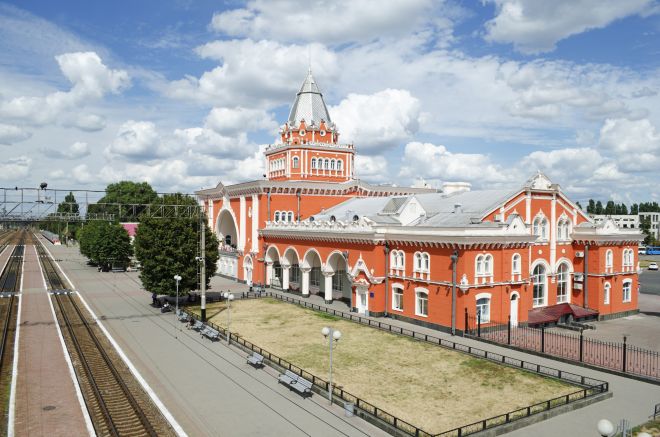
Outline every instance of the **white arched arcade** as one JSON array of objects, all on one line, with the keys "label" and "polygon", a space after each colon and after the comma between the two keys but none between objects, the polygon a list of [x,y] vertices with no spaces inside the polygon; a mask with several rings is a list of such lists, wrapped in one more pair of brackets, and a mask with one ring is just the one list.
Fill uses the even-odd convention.
[{"label": "white arched arcade", "polygon": [[238,251],[237,247],[238,241],[238,228],[236,224],[236,220],[230,209],[224,209],[219,212],[214,229],[219,241],[219,254],[217,271],[220,275],[233,278],[237,278],[238,274]]},{"label": "white arched arcade", "polygon": [[348,267],[346,258],[342,252],[334,251],[329,255],[324,269],[325,283],[325,300],[330,301],[334,299],[341,299],[350,302],[352,293],[352,285],[348,273]]}]

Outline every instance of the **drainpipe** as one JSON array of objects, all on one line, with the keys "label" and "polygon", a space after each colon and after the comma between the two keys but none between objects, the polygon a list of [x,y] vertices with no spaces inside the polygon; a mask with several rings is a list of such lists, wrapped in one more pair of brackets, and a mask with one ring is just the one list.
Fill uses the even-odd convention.
[{"label": "drainpipe", "polygon": [[301,197],[301,192],[299,189],[297,192],[297,221],[300,222],[301,217],[300,213]]},{"label": "drainpipe", "polygon": [[265,221],[270,221],[271,219],[271,194],[270,189],[267,194],[267,220]]},{"label": "drainpipe", "polygon": [[454,250],[451,256],[452,266],[452,291],[451,314],[451,336],[455,335],[456,325],[456,302],[457,298],[456,293],[456,284],[457,268],[458,254],[458,250]]},{"label": "drainpipe", "polygon": [[583,275],[584,275],[583,282],[583,292],[584,302],[583,306],[588,309],[588,259],[589,245],[585,244],[584,252],[584,256]]},{"label": "drainpipe", "polygon": [[388,317],[388,301],[389,289],[388,285],[389,283],[388,279],[389,273],[389,254],[390,250],[389,246],[386,241],[384,245],[385,259],[385,302],[384,317]]}]

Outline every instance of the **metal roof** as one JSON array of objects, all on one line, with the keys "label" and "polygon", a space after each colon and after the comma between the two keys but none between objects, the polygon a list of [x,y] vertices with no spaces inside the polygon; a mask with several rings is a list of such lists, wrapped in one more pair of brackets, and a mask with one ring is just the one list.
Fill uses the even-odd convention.
[{"label": "metal roof", "polygon": [[288,120],[289,126],[297,126],[303,118],[308,126],[313,123],[318,126],[321,120],[325,121],[327,125],[332,124],[330,116],[320,91],[317,85],[310,69],[307,76],[300,89],[292,106]]}]

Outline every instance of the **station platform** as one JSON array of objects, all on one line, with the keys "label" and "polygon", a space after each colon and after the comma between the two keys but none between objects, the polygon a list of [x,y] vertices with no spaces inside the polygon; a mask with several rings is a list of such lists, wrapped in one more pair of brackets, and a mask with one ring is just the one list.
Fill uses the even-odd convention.
[{"label": "station platform", "polygon": [[28,245],[25,250],[23,288],[21,299],[18,370],[16,389],[14,436],[52,436],[89,435],[83,414],[83,408],[77,396],[73,380],[65,358],[65,352],[57,332],[56,323],[39,265],[36,251],[34,245]]}]

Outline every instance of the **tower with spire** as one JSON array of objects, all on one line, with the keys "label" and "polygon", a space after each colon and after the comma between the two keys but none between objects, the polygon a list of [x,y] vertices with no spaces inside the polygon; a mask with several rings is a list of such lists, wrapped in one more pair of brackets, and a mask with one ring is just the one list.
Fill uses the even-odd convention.
[{"label": "tower with spire", "polygon": [[269,146],[265,152],[267,176],[269,180],[285,180],[345,182],[353,179],[355,149],[353,144],[339,144],[339,134],[335,125],[332,121],[321,92],[310,69],[292,105],[288,120],[279,130],[280,142]]}]

